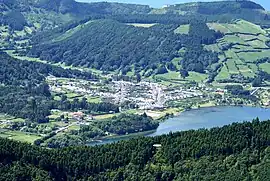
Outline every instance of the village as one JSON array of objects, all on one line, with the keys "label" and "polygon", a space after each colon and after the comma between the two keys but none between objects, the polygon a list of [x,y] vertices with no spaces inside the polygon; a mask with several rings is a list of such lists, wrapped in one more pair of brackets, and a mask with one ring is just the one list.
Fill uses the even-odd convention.
[{"label": "village", "polygon": [[169,87],[156,83],[143,81],[138,83],[123,81],[113,81],[105,83],[92,81],[79,80],[65,79],[58,79],[53,77],[49,77],[48,81],[50,84],[50,88],[52,92],[68,94],[72,94],[76,97],[82,97],[86,96],[90,99],[94,97],[99,97],[103,101],[107,101],[114,104],[121,105],[127,102],[134,105],[136,109],[137,108],[141,110],[148,110],[165,109],[167,105],[166,103],[170,101],[182,100],[184,99],[198,97],[203,98],[203,96],[206,92],[219,91],[223,92],[225,90],[218,89],[216,90],[207,88],[203,86],[186,88],[183,86],[173,87]]}]

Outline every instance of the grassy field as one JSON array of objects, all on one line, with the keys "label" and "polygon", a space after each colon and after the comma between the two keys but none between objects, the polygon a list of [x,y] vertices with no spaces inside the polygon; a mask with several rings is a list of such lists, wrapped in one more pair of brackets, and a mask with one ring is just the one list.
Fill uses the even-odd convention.
[{"label": "grassy field", "polygon": [[121,113],[116,113],[114,114],[108,114],[98,115],[94,116],[95,121],[96,120],[100,120],[107,119],[111,118],[120,114]]},{"label": "grassy field", "polygon": [[188,81],[192,81],[201,82],[207,79],[208,75],[207,74],[203,74],[195,72],[189,72],[189,76],[184,79],[181,77],[179,72],[171,71],[167,72],[169,73],[164,74],[156,75],[157,78],[161,78],[165,80],[168,79],[166,80],[171,80]]},{"label": "grassy field", "polygon": [[75,27],[75,28],[70,29],[64,33],[60,36],[54,39],[52,40],[55,41],[55,42],[64,40],[70,37],[77,32],[82,29],[87,25],[93,22],[94,21],[89,21],[83,24],[79,24],[81,25]]},{"label": "grassy field", "polygon": [[208,76],[207,74],[203,74],[195,72],[189,72],[189,75],[185,80],[191,81],[202,82],[206,80]]},{"label": "grassy field", "polygon": [[205,45],[204,47],[206,50],[220,53],[223,51],[219,48],[218,44],[212,44],[210,45]]},{"label": "grassy field", "polygon": [[136,23],[127,23],[127,25],[130,25],[136,27],[149,28],[157,24],[155,23],[150,24]]},{"label": "grassy field", "polygon": [[156,75],[156,77],[161,77],[167,79],[176,79],[180,80],[181,78],[180,77],[180,73],[178,72],[173,71],[169,71],[168,73]]},{"label": "grassy field", "polygon": [[14,122],[24,122],[24,119],[20,118],[16,118],[12,116],[0,113],[0,121],[3,120],[8,120]]},{"label": "grassy field", "polygon": [[186,25],[180,25],[175,31],[174,29],[174,33],[179,34],[188,34],[189,33],[190,25],[188,24]]},{"label": "grassy field", "polygon": [[255,75],[254,71],[249,68],[248,66],[244,65],[238,65],[236,66],[240,69],[239,70],[244,77],[255,77]]},{"label": "grassy field", "polygon": [[41,138],[42,137],[34,134],[30,134],[18,131],[0,131],[0,137],[12,139],[18,141],[30,143],[32,143],[36,140]]},{"label": "grassy field", "polygon": [[233,74],[238,73],[239,72],[236,66],[236,64],[234,60],[233,59],[229,59],[226,63],[228,67],[230,73]]},{"label": "grassy field", "polygon": [[258,34],[258,33],[262,34],[266,34],[266,31],[264,30],[259,26],[244,20],[238,20],[234,22],[236,23],[227,24],[223,23],[208,23],[209,28],[220,31],[223,33],[227,34],[228,33],[241,33],[248,34],[246,33],[253,34]]},{"label": "grassy field", "polygon": [[230,76],[229,71],[226,66],[223,66],[221,70],[218,75],[217,74],[216,80],[221,80],[228,79]]},{"label": "grassy field", "polygon": [[[266,46],[266,41],[270,40],[270,37],[267,36],[267,32],[259,26],[249,22],[242,20],[238,20],[233,23],[228,24],[218,23],[208,23],[208,26],[212,29],[223,32],[225,36],[217,41],[217,43],[212,45],[206,45],[203,47],[207,50],[212,51],[219,53],[220,62],[224,62],[221,70],[217,76],[216,75],[216,80],[222,80],[230,78],[230,74],[241,74],[245,77],[254,77],[258,71],[258,66],[254,63],[259,59],[269,57],[270,53],[270,48]],[[225,46],[230,45],[231,48],[221,53],[220,47]],[[269,71],[270,68],[267,68],[268,64],[264,64],[260,65],[261,69]]]},{"label": "grassy field", "polygon": [[264,50],[261,52],[243,52],[236,54],[240,57],[239,58],[243,59],[247,62],[255,62],[259,59],[267,57],[269,57],[270,53],[270,50]]},{"label": "grassy field", "polygon": [[223,40],[226,42],[234,43],[234,44],[238,43],[239,44],[248,45],[248,43],[243,39],[238,36],[234,35],[227,35],[225,36],[224,36]]},{"label": "grassy field", "polygon": [[75,125],[71,126],[67,129],[70,130],[79,130],[80,128],[80,126],[78,125]]},{"label": "grassy field", "polygon": [[25,56],[18,56],[14,54],[14,50],[7,50],[6,53],[12,57],[13,57],[20,60],[24,60],[38,62],[47,63],[49,63],[45,61],[38,58],[34,58]]},{"label": "grassy field", "polygon": [[264,71],[269,73],[270,75],[270,63],[262,63],[264,64],[260,64],[259,67]]},{"label": "grassy field", "polygon": [[102,102],[102,101],[100,97],[87,97],[87,101],[91,103],[98,103]]}]

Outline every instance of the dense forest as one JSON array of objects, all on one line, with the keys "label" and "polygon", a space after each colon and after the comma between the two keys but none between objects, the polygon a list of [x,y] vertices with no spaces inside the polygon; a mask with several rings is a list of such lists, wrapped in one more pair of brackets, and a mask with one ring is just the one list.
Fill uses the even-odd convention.
[{"label": "dense forest", "polygon": [[221,38],[223,36],[221,32],[217,32],[209,29],[205,22],[198,21],[194,21],[189,24],[191,25],[190,26],[189,31],[190,41],[188,41],[186,46],[186,50],[184,54],[183,59],[180,63],[181,63],[183,69],[189,71],[193,71],[201,73],[205,73],[205,71],[208,67],[208,66],[218,62],[218,54],[211,51],[204,50],[202,44],[211,44],[215,43],[217,39]]},{"label": "dense forest", "polygon": [[80,30],[67,39],[57,42],[53,42],[42,44],[35,46],[30,50],[29,55],[52,61],[53,62],[64,62],[68,65],[81,66],[86,65],[86,66],[102,70],[109,70],[111,71],[119,69],[129,69],[133,63],[139,71],[142,69],[150,69],[154,66],[158,66],[159,63],[168,62],[177,55],[177,51],[181,48],[180,36],[174,35],[173,30],[178,26],[174,25],[158,25],[148,29],[144,28],[137,28],[132,26],[128,26],[112,20],[99,20],[101,21],[96,21],[87,25],[81,30]]},{"label": "dense forest", "polygon": [[[175,58],[181,56],[178,52],[182,47],[186,48],[183,60],[181,63],[184,70],[204,73],[208,66],[218,62],[218,54],[204,50],[202,44],[210,44],[215,43],[217,39],[223,37],[222,33],[209,29],[205,22],[201,21],[193,21],[190,25],[189,35],[174,34],[174,30],[179,26],[175,25],[158,25],[148,28],[141,28],[130,26],[111,20],[100,20],[88,23],[83,29],[76,32],[69,37],[60,41],[53,41],[58,38],[55,35],[61,36],[61,32],[65,32],[69,28],[59,28],[54,32],[50,32],[33,37],[33,43],[42,40],[46,43],[33,46],[28,55],[55,62],[64,62],[68,65],[81,66],[86,66],[97,69],[109,71],[121,70],[123,74],[131,70],[132,65],[134,65],[135,72],[138,73],[143,70],[151,70],[150,72],[158,74],[167,73],[166,67],[171,70],[171,66],[167,66],[169,62]],[[77,23],[68,25],[71,29]],[[87,37],[94,37],[92,38],[85,38]]]},{"label": "dense forest", "polygon": [[[237,123],[219,128],[193,130],[155,137],[144,137],[101,146],[89,147],[70,147],[50,150],[6,139],[0,139],[0,180],[93,180],[183,180],[269,180],[270,138],[269,130],[270,128],[270,120],[261,122],[257,119],[251,122]],[[154,144],[160,144],[160,148],[153,147]]]},{"label": "dense forest", "polygon": [[158,122],[154,122],[152,118],[147,116],[146,114],[140,115],[126,114],[122,114],[122,115],[115,117],[112,118],[112,119],[102,122],[98,122],[97,125],[99,128],[108,132],[117,134],[122,135],[123,135],[127,133],[133,133],[142,131],[146,131],[155,129],[159,126]]}]

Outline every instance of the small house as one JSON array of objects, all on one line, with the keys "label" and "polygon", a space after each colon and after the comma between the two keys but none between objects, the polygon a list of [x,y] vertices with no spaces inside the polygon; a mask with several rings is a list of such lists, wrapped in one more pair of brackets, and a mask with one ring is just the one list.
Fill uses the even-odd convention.
[{"label": "small house", "polygon": [[84,117],[84,113],[80,112],[75,112],[71,114],[73,119],[77,120],[78,121],[82,121]]}]

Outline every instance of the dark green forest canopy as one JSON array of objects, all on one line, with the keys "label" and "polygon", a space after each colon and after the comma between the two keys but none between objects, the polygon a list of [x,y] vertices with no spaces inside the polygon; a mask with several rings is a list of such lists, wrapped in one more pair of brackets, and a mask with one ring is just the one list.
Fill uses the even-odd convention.
[{"label": "dark green forest canopy", "polygon": [[177,51],[182,47],[181,35],[174,35],[173,30],[178,26],[174,25],[159,25],[149,28],[149,29],[130,26],[111,20],[99,20],[91,23],[81,30],[75,33],[70,37],[62,41],[56,42],[51,41],[48,43],[41,44],[33,47],[30,51],[30,55],[55,62],[64,62],[68,65],[82,66],[84,65],[98,69],[105,70],[114,70],[118,69],[129,68],[132,64],[136,64],[139,69],[150,69],[152,65],[167,62],[171,60],[177,55]]},{"label": "dark green forest canopy", "polygon": [[153,130],[157,128],[159,124],[158,123],[158,122],[153,120],[152,118],[147,116],[146,114],[142,115],[126,114],[122,114],[119,116],[114,117],[109,120],[105,120],[102,122],[98,122],[97,125],[100,129],[107,131],[111,133],[120,134],[118,135],[123,135],[127,133],[133,133],[143,131]]},{"label": "dark green forest canopy", "polygon": [[60,67],[46,64],[38,62],[34,62],[23,60],[18,60],[11,57],[5,53],[1,52],[0,53],[0,83],[6,85],[23,86],[32,85],[30,84],[36,85],[40,83],[45,81],[45,77],[51,75],[56,76],[54,77],[76,78],[87,79],[87,80],[91,79],[95,79],[98,77],[90,72],[83,72],[78,70],[64,69]]},{"label": "dark green forest canopy", "polygon": [[[247,179],[256,180],[269,180],[269,174],[270,142],[270,136],[269,132],[270,126],[270,120],[261,122],[255,119],[253,122],[237,123],[220,128],[193,130],[155,137],[144,137],[101,146],[91,147],[72,147],[50,150],[6,139],[0,139],[0,177],[5,179],[24,178],[32,179],[44,176],[44,180],[66,180],[70,179],[79,180],[145,180],[190,180],[196,178],[200,180],[209,180],[209,178],[216,180],[243,180]],[[161,144],[161,148],[157,149],[152,146],[155,144]],[[28,170],[36,170],[35,176]],[[13,172],[19,169],[21,172]]]}]

